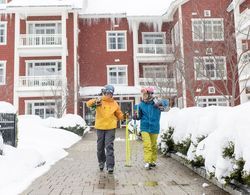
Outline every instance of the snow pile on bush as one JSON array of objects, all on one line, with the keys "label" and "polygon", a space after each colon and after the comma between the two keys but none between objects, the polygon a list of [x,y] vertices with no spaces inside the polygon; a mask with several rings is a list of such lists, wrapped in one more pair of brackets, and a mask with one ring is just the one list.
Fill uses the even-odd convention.
[{"label": "snow pile on bush", "polygon": [[161,131],[158,142],[161,150],[167,152],[180,152],[194,166],[198,165],[200,166],[204,164],[205,168],[210,175],[216,177],[220,182],[224,183],[228,181],[237,180],[242,183],[250,185],[250,131],[249,127],[250,103],[246,103],[235,107],[221,107],[213,106],[204,108],[196,107],[192,107],[183,109],[173,108],[168,112],[161,115]]},{"label": "snow pile on bush", "polygon": [[56,118],[50,117],[46,119],[44,119],[44,125],[45,123],[48,127],[65,129],[75,133],[81,136],[90,130],[90,128],[86,123],[85,121],[81,116],[73,114],[67,114],[60,118]]}]

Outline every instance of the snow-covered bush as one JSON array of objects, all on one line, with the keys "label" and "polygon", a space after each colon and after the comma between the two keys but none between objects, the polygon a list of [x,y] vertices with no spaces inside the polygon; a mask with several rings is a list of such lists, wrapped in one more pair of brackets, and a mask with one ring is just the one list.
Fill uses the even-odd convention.
[{"label": "snow-covered bush", "polygon": [[174,147],[177,152],[179,152],[184,155],[187,155],[188,150],[191,144],[191,135],[186,138],[175,144]]},{"label": "snow-covered bush", "polygon": [[[176,153],[189,161],[192,166],[203,166],[211,177],[215,177],[221,183],[236,181],[249,185],[250,183],[250,135],[249,126],[250,106],[250,102],[247,103],[233,107],[228,107],[212,106],[204,108],[193,107],[181,109],[172,108],[169,112],[162,114],[160,123],[161,127],[161,132],[158,140],[158,144],[162,152],[170,152],[176,150],[183,154]],[[170,149],[169,144],[166,144],[171,140],[172,149]],[[169,128],[174,130],[170,133]]]},{"label": "snow-covered bush", "polygon": [[45,123],[48,127],[64,129],[74,133],[80,136],[81,136],[88,131],[89,131],[90,127],[87,125],[85,121],[81,116],[72,114],[68,114],[60,118],[54,118],[52,117],[45,119]]},{"label": "snow-covered bush", "polygon": [[168,154],[166,153],[170,152],[174,150],[174,142],[172,137],[174,130],[174,128],[173,127],[169,127],[163,134],[161,134],[160,140],[161,138],[161,142],[159,142],[158,146],[160,150],[163,154]]}]

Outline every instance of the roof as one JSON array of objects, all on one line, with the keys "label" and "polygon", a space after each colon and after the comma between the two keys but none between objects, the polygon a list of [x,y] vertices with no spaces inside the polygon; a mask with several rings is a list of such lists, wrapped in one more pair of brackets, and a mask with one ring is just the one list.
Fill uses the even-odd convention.
[{"label": "roof", "polygon": [[83,4],[84,3],[82,2],[86,0],[13,0],[7,4],[7,7],[69,7],[73,8],[82,9]]},{"label": "roof", "polygon": [[177,0],[153,0],[155,1],[149,0],[88,0],[87,5],[87,7],[83,14],[88,14],[92,15],[97,14],[113,14],[124,13],[128,16],[160,16],[164,14],[168,8],[171,3]]}]

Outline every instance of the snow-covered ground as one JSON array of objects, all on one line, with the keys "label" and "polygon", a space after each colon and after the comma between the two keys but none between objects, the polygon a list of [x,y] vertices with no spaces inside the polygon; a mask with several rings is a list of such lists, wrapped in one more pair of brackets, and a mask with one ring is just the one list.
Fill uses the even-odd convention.
[{"label": "snow-covered ground", "polygon": [[[17,148],[7,145],[3,145],[3,155],[0,155],[0,194],[9,195],[15,195],[23,191],[33,180],[47,171],[48,171],[53,164],[67,155],[67,153],[64,149],[68,148],[81,139],[81,137],[75,134],[65,130],[54,128],[51,127],[73,127],[77,125],[84,126],[86,125],[85,121],[79,116],[70,114],[60,119],[51,118],[47,119],[41,119],[39,116],[25,115],[18,116],[18,146]],[[10,106],[0,102],[0,111],[13,111]],[[89,127],[85,130],[88,131]]]}]

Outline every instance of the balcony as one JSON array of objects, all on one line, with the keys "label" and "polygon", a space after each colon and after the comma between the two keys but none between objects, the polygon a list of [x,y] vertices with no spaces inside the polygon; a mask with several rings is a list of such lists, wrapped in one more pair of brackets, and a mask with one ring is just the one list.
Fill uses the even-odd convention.
[{"label": "balcony", "polygon": [[62,35],[60,34],[22,34],[20,35],[19,44],[19,55],[22,56],[52,56],[50,55],[56,56],[60,56],[62,51]]},{"label": "balcony", "polygon": [[139,85],[142,86],[157,86],[159,88],[174,88],[176,87],[175,83],[175,79],[173,78],[139,78]]},{"label": "balcony", "polygon": [[62,44],[62,35],[60,34],[49,34],[51,35],[45,34],[24,34],[20,35],[20,46],[23,47],[42,47],[61,46]]},{"label": "balcony", "polygon": [[18,83],[19,88],[34,89],[38,89],[36,88],[43,89],[56,89],[60,88],[61,90],[62,84],[62,80],[61,76],[57,75],[53,76],[20,76],[19,79],[19,83]]},{"label": "balcony", "polygon": [[174,50],[171,44],[138,44],[137,49],[137,53],[136,55],[139,62],[146,62],[150,61],[152,62],[163,61],[167,61],[172,62],[174,59]]}]

